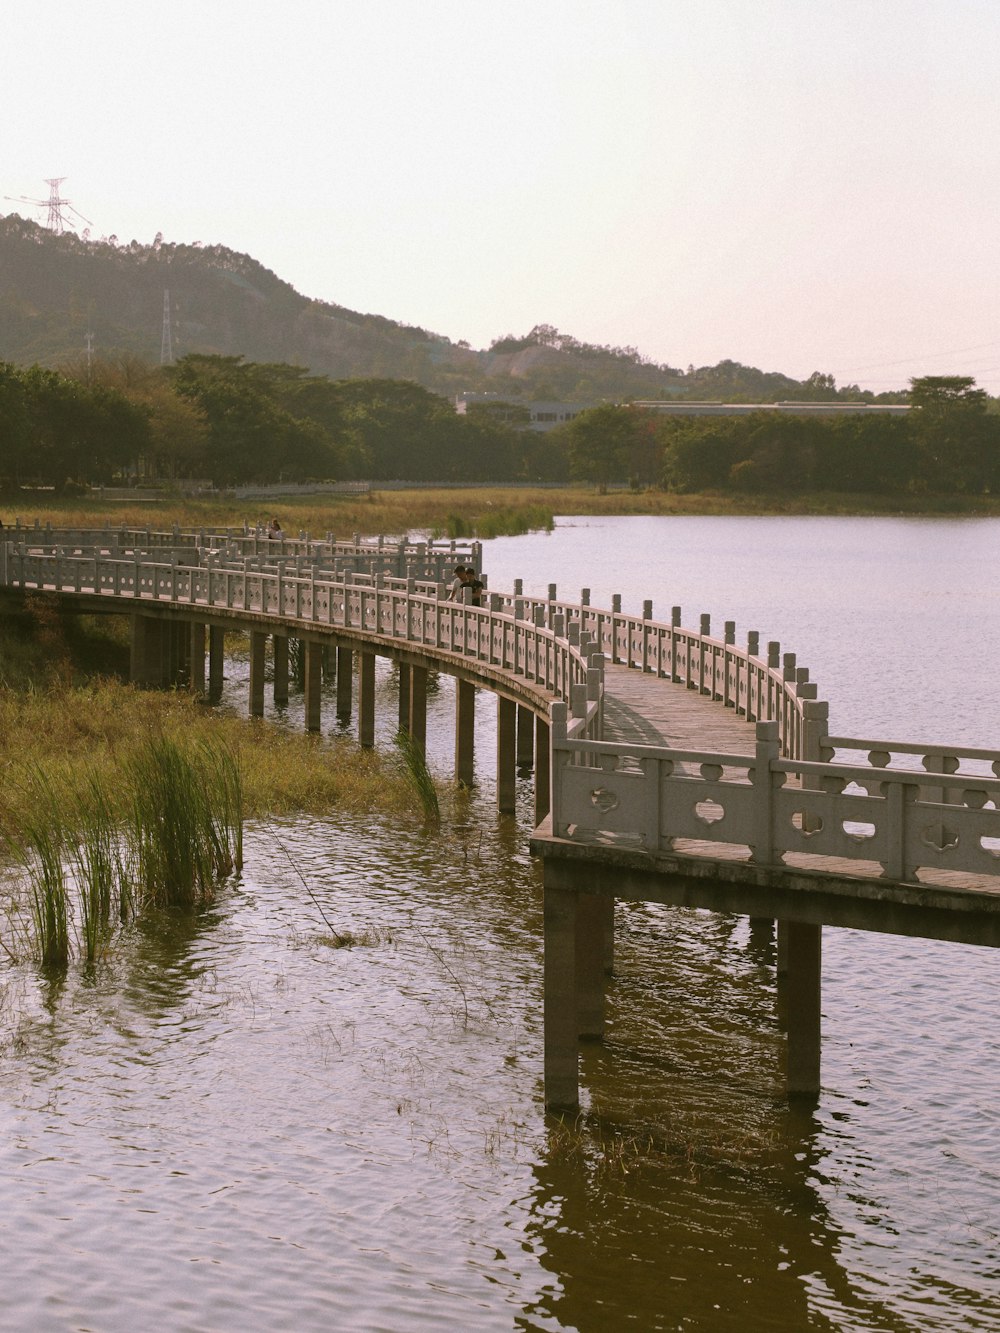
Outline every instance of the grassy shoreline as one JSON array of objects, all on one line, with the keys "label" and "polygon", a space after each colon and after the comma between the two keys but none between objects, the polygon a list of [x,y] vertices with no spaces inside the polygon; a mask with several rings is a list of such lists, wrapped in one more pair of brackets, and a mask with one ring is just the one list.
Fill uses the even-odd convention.
[{"label": "grassy shoreline", "polygon": [[250,501],[171,498],[150,502],[110,502],[101,498],[36,499],[23,494],[6,500],[0,510],[5,524],[47,522],[57,526],[95,526],[234,526],[265,521],[276,514],[287,530],[304,529],[317,536],[331,530],[336,536],[398,534],[418,528],[439,535],[496,535],[546,526],[545,517],[553,515],[826,516],[1000,517],[1000,497],[964,495],[875,495],[831,492],[791,495],[678,494],[656,491],[599,493],[589,488],[485,487],[372,491],[368,496],[292,496]]},{"label": "grassy shoreline", "polygon": [[[93,774],[102,776],[110,786],[150,738],[164,738],[190,753],[211,742],[228,747],[240,762],[247,819],[298,813],[325,813],[336,808],[420,818],[422,801],[399,755],[362,750],[350,738],[310,735],[201,704],[185,691],[142,691],[113,674],[127,668],[127,633],[124,617],[58,617],[45,605],[29,606],[19,614],[6,605],[0,623],[0,846],[30,819],[35,779],[40,773],[69,809],[74,793],[85,789]],[[122,784],[119,813],[125,811],[130,796]]]}]

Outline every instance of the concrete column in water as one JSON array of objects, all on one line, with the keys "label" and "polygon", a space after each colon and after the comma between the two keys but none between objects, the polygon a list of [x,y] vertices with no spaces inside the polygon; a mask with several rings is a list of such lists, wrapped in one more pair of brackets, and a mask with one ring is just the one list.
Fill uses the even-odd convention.
[{"label": "concrete column in water", "polygon": [[399,661],[398,666],[399,696],[398,701],[398,731],[405,734],[409,734],[410,720],[410,699],[411,669],[409,664]]},{"label": "concrete column in water", "polygon": [[575,952],[578,1034],[580,1038],[594,1040],[603,1039],[605,1023],[605,998],[604,985],[607,923],[606,898],[600,894],[580,894],[577,898],[577,918]]},{"label": "concrete column in water", "polygon": [[223,691],[224,669],[224,630],[217,626],[209,626],[209,701],[216,704],[220,699]]},{"label": "concrete column in water", "polygon": [[196,696],[203,697],[206,692],[206,663],[205,659],[206,641],[206,624],[202,621],[190,622],[189,631],[190,653],[189,688]]},{"label": "concrete column in water", "polygon": [[273,639],[273,697],[275,705],[287,705],[289,697],[289,637],[284,634],[274,634]]},{"label": "concrete column in water", "polygon": [[343,721],[349,721],[352,715],[353,669],[353,654],[351,648],[337,647],[337,676],[336,701],[337,719]]},{"label": "concrete column in water", "polygon": [[550,787],[550,743],[549,724],[539,717],[536,721],[535,732],[535,824],[539,824],[549,815],[551,806]]},{"label": "concrete column in water", "polygon": [[787,932],[788,948],[788,970],[785,985],[787,1000],[787,1060],[788,1092],[790,1096],[817,1096],[820,1089],[821,1027],[821,956],[822,927],[817,924],[788,921],[781,923]]},{"label": "concrete column in water", "polygon": [[316,732],[321,730],[322,648],[322,644],[311,640],[302,641],[305,672],[304,683],[305,727],[307,731]]},{"label": "concrete column in water", "polygon": [[413,665],[410,670],[410,692],[409,731],[415,747],[421,753],[426,753],[427,709],[427,667]]},{"label": "concrete column in water", "polygon": [[578,895],[574,892],[545,885],[543,907],[544,939],[543,1023],[544,1027],[544,1101],[547,1109],[576,1111],[579,1101],[578,1068],[579,1040],[579,1022],[576,987],[577,950],[577,915]]},{"label": "concrete column in water", "polygon": [[615,934],[615,898],[611,893],[600,894],[602,935],[603,941],[603,970],[606,975],[612,975],[614,966]]},{"label": "concrete column in water", "polygon": [[250,630],[250,715],[254,717],[264,716],[264,690],[266,633],[258,630]]},{"label": "concrete column in water", "polygon": [[373,748],[375,743],[375,701],[376,657],[373,652],[360,651],[359,656],[359,743],[364,748]]},{"label": "concrete column in water", "polygon": [[531,768],[533,761],[534,733],[534,715],[530,709],[522,705],[517,705],[517,727],[516,758],[517,766],[521,768]]},{"label": "concrete column in water", "polygon": [[516,716],[517,706],[515,702],[498,694],[497,759],[497,794],[498,810],[502,813],[513,813],[516,805]]},{"label": "concrete column in water", "polygon": [[779,977],[784,977],[788,971],[788,922],[779,919],[776,924],[776,970]]},{"label": "concrete column in water", "polygon": [[472,787],[474,779],[475,700],[476,694],[474,685],[459,678],[456,683],[455,760],[456,780],[465,787]]}]

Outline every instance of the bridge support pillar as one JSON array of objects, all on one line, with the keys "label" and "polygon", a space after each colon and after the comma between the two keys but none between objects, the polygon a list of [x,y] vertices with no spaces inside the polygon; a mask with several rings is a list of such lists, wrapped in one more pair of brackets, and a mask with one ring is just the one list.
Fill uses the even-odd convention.
[{"label": "bridge support pillar", "polygon": [[266,633],[258,630],[250,630],[250,695],[249,712],[252,717],[261,717],[264,713],[264,692]]},{"label": "bridge support pillar", "polygon": [[776,972],[779,977],[787,976],[788,968],[789,940],[788,930],[789,922],[779,919],[776,923]]},{"label": "bridge support pillar", "polygon": [[376,658],[374,653],[361,651],[359,655],[359,742],[362,748],[373,748],[375,743],[375,700]]},{"label": "bridge support pillar", "polygon": [[456,780],[463,786],[472,787],[474,779],[475,698],[475,687],[470,683],[458,678],[456,685],[455,760]]},{"label": "bridge support pillar", "polygon": [[518,704],[517,709],[517,726],[516,759],[517,766],[523,768],[531,768],[533,761],[534,733],[534,713],[528,708]]},{"label": "bridge support pillar", "polygon": [[516,720],[517,706],[515,702],[498,695],[497,776],[497,800],[499,813],[514,813],[516,800]]},{"label": "bridge support pillar", "polygon": [[577,1004],[577,922],[579,897],[575,892],[544,886],[544,975],[543,990],[544,1056],[544,1100],[547,1109],[576,1111],[579,1103],[578,1067],[579,1019]]},{"label": "bridge support pillar", "polygon": [[604,974],[609,976],[613,973],[615,950],[615,897],[610,894],[602,894],[599,899],[602,911],[602,917],[601,924],[602,928],[603,950],[602,961]]},{"label": "bridge support pillar", "polygon": [[204,697],[206,692],[206,664],[205,660],[206,640],[206,624],[201,621],[190,622],[189,631],[190,655],[189,680],[189,688],[197,697]]},{"label": "bridge support pillar", "polygon": [[410,669],[409,710],[409,724],[408,729],[415,749],[423,755],[426,751],[427,709],[427,667],[413,665]]},{"label": "bridge support pillar", "polygon": [[411,668],[408,663],[399,662],[398,667],[399,693],[398,702],[398,732],[409,735],[410,721],[410,700]]},{"label": "bridge support pillar", "polygon": [[304,673],[305,729],[315,733],[321,730],[322,645],[322,644],[308,640],[301,643],[304,660]]},{"label": "bridge support pillar", "polygon": [[287,635],[276,633],[273,637],[273,697],[275,705],[281,706],[287,705],[289,697],[289,640]]},{"label": "bridge support pillar", "polygon": [[535,756],[534,763],[535,785],[535,808],[534,813],[536,827],[549,815],[551,806],[550,779],[550,731],[548,723],[539,717],[535,725]]},{"label": "bridge support pillar", "polygon": [[588,1040],[599,1040],[603,1038],[605,1025],[605,1003],[604,980],[607,944],[607,904],[610,900],[599,894],[582,894],[578,896],[575,950],[577,1016],[579,1037]]},{"label": "bridge support pillar", "polygon": [[176,686],[182,685],[189,686],[190,682],[191,650],[190,627],[189,622],[175,622],[170,625],[171,661],[170,683]]},{"label": "bridge support pillar", "polygon": [[820,1090],[821,1013],[821,954],[822,926],[814,924],[790,921],[784,923],[788,936],[787,1012],[788,1023],[787,1046],[787,1072],[789,1096],[816,1097]]},{"label": "bridge support pillar", "polygon": [[337,647],[337,667],[336,708],[338,720],[346,722],[350,720],[352,712],[353,672],[353,654],[351,648]]},{"label": "bridge support pillar", "polygon": [[209,702],[216,703],[221,699],[223,690],[224,668],[224,631],[221,627],[209,626]]},{"label": "bridge support pillar", "polygon": [[151,616],[132,614],[131,619],[130,656],[130,679],[133,683],[151,688],[164,687],[171,683],[169,671],[170,661],[168,624]]}]

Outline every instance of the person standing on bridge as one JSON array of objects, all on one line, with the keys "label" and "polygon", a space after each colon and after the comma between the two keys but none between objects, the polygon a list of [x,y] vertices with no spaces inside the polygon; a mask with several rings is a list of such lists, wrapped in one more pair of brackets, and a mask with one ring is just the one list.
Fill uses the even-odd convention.
[{"label": "person standing on bridge", "polygon": [[282,535],[281,525],[275,516],[272,520],[268,530],[268,538],[274,540],[280,538]]},{"label": "person standing on bridge", "polygon": [[459,565],[454,568],[454,576],[448,596],[448,600],[457,601],[462,599],[462,590],[465,585],[467,572],[466,566]]}]

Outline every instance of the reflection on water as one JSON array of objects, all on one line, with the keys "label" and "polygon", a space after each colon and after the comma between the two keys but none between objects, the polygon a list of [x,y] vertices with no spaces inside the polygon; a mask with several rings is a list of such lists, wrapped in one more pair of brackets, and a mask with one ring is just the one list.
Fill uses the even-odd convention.
[{"label": "reflection on water", "polygon": [[[620,905],[607,1041],[583,1052],[584,1112],[575,1124],[541,1116],[540,873],[525,852],[530,783],[520,783],[521,823],[494,815],[489,694],[479,695],[478,790],[461,798],[442,834],[374,818],[303,819],[249,830],[245,872],[206,913],[143,922],[107,967],[52,983],[25,966],[0,970],[0,1262],[3,1274],[2,1329],[708,1329],[995,1329],[1000,1306],[996,960],[987,950],[828,931],[824,951],[824,1096],[812,1115],[786,1106],[772,930],[764,923],[648,905]],[[430,705],[431,762],[442,775],[449,767],[454,693],[444,678]],[[557,539],[526,539],[520,554],[544,584],[560,558]],[[386,667],[379,678],[382,736],[395,725],[393,685]],[[326,920],[370,943],[334,949]],[[834,659],[816,666],[821,680],[850,674]],[[488,567],[501,587],[504,558],[493,542]],[[238,665],[228,682],[233,703],[243,698]]]}]

